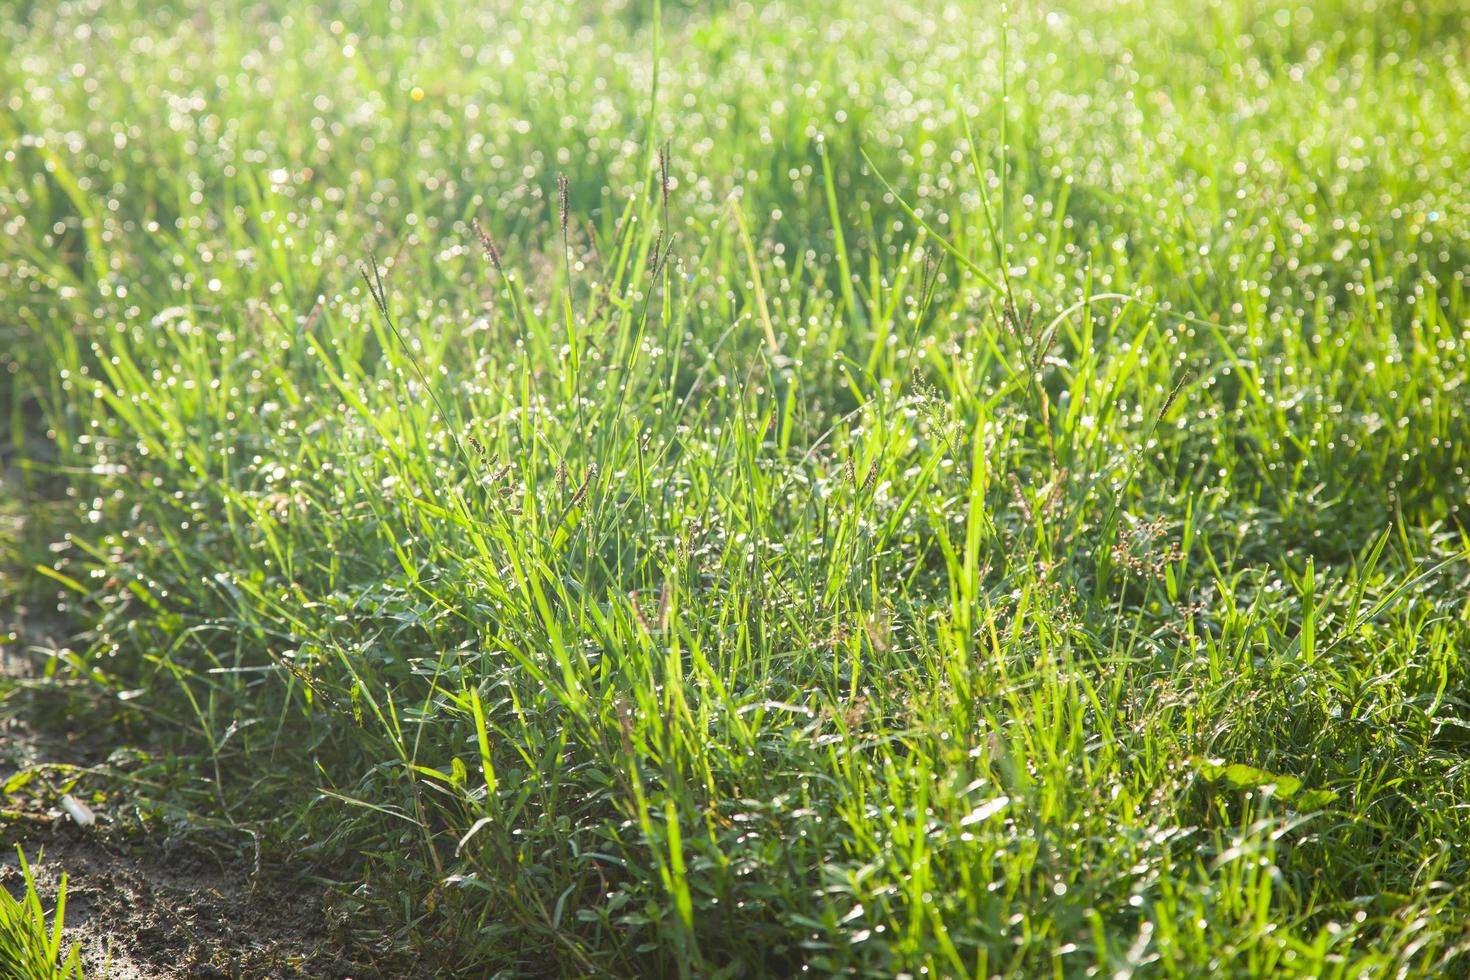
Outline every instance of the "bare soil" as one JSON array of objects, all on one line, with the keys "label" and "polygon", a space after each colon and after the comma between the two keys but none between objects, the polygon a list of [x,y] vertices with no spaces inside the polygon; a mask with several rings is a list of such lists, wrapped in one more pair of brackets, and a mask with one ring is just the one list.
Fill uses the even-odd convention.
[{"label": "bare soil", "polygon": [[[61,876],[66,875],[65,936],[81,946],[88,976],[103,975],[121,980],[187,977],[218,978],[272,977],[359,978],[381,976],[377,967],[346,954],[325,913],[323,890],[250,865],[230,864],[203,848],[186,843],[152,840],[137,830],[117,826],[108,810],[125,806],[125,800],[98,809],[95,826],[80,828],[63,810],[41,776],[16,793],[0,793],[0,885],[18,893],[21,879],[14,847],[19,843],[33,867],[48,909],[53,906]],[[0,701],[0,788],[22,771],[46,772],[49,764],[76,765],[90,755],[83,746],[37,731]],[[0,649],[1,669],[15,671],[15,660]]]}]

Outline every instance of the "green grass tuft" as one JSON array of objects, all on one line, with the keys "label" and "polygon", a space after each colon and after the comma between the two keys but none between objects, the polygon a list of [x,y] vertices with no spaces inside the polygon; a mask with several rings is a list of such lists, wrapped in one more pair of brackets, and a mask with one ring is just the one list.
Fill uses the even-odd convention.
[{"label": "green grass tuft", "polygon": [[0,974],[15,980],[65,980],[82,977],[79,947],[75,945],[63,956],[63,935],[67,877],[63,875],[58,885],[54,908],[48,925],[48,917],[36,887],[36,881],[23,851],[17,847],[21,889],[18,897],[7,888],[0,888]]}]

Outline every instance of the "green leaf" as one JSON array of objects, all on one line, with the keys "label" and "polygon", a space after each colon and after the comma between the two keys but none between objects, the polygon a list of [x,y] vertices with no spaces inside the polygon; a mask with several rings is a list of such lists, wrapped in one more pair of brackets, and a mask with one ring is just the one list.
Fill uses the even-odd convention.
[{"label": "green leaf", "polygon": [[1284,774],[1278,774],[1262,769],[1239,763],[1228,764],[1221,760],[1200,760],[1197,764],[1198,771],[1207,779],[1213,782],[1223,782],[1235,789],[1271,789],[1275,796],[1290,798],[1302,788],[1302,781],[1297,777]]},{"label": "green leaf", "polygon": [[1312,789],[1301,793],[1294,801],[1295,808],[1303,811],[1320,809],[1330,805],[1338,799],[1339,795],[1336,791],[1327,789]]}]

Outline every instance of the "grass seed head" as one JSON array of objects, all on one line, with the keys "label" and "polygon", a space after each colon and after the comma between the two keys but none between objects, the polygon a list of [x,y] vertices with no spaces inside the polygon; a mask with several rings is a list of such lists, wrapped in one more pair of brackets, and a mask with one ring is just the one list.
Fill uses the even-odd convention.
[{"label": "grass seed head", "polygon": [[648,258],[648,267],[650,275],[656,276],[661,266],[661,251],[664,239],[664,230],[660,229],[657,234],[654,244]]},{"label": "grass seed head", "polygon": [[659,175],[662,204],[666,215],[669,207],[670,175],[670,158],[669,145],[667,141],[661,148],[659,154]]},{"label": "grass seed head", "polygon": [[478,218],[473,218],[473,228],[482,250],[497,272],[504,273],[500,250],[489,234],[482,225]]},{"label": "grass seed head", "polygon": [[642,609],[637,590],[631,590],[628,594],[628,601],[635,620],[644,633],[651,633],[652,629]]},{"label": "grass seed head", "polygon": [[1191,371],[1186,370],[1173,387],[1166,399],[1158,414],[1157,418],[1161,420],[1166,416],[1179,395],[1182,388],[1190,379],[1192,375]]},{"label": "grass seed head", "polygon": [[1013,497],[1018,505],[1024,518],[1029,522],[1034,521],[1034,515],[1029,503],[1026,498],[1019,480],[1015,473],[1008,473],[1007,478],[1012,490]]},{"label": "grass seed head", "polygon": [[585,477],[575,492],[569,506],[573,508],[580,506],[586,499],[598,472],[597,462],[590,462]]},{"label": "grass seed head", "polygon": [[673,602],[673,584],[666,580],[661,588],[658,617],[660,631],[668,628]]},{"label": "grass seed head", "polygon": [[569,181],[565,175],[558,175],[557,182],[559,217],[561,231],[564,241],[567,237],[569,224]]}]

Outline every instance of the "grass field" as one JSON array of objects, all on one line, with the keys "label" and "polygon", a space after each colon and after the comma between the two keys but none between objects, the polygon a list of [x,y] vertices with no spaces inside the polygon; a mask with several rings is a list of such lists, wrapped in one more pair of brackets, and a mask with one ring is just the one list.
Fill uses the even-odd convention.
[{"label": "grass field", "polygon": [[0,400],[27,496],[6,542],[5,600],[66,622],[65,644],[7,638],[45,672],[0,705],[65,705],[70,725],[129,747],[88,779],[101,821],[140,835],[192,838],[325,882],[340,936],[395,970],[471,975],[1346,976],[1463,975],[1470,970],[1470,381],[1470,9],[1458,0],[923,2],[418,4],[393,0],[226,3],[88,1],[8,4],[0,15]]}]

